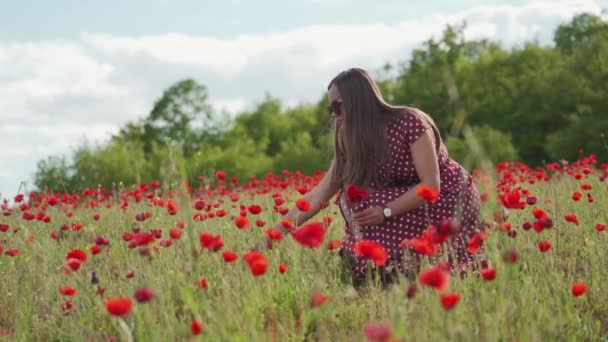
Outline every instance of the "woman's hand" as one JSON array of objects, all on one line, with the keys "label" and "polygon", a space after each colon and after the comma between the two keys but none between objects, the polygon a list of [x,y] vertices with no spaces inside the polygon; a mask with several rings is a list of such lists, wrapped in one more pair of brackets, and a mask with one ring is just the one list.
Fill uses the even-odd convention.
[{"label": "woman's hand", "polygon": [[373,207],[357,212],[353,212],[352,217],[353,225],[357,226],[378,225],[384,221],[383,208],[379,207]]}]

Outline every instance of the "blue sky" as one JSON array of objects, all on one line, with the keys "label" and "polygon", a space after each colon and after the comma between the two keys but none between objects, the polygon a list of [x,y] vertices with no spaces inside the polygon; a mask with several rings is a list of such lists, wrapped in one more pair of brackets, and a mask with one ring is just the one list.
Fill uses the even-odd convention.
[{"label": "blue sky", "polygon": [[0,144],[2,159],[0,170],[0,194],[4,197],[13,197],[21,181],[28,181],[30,190],[37,161],[50,155],[70,155],[72,149],[85,141],[102,143],[127,122],[145,116],[162,91],[178,80],[190,76],[208,87],[210,103],[217,109],[234,113],[260,102],[267,92],[282,99],[286,106],[319,100],[329,79],[344,68],[359,66],[373,71],[387,62],[395,63],[407,60],[411,50],[430,37],[439,35],[448,23],[467,22],[466,38],[490,38],[510,47],[534,39],[549,45],[556,25],[569,21],[574,14],[584,11],[598,14],[608,6],[605,0],[522,0],[504,1],[450,0],[428,1],[382,0],[345,0],[257,1],[233,0],[211,1],[177,1],[159,0],[137,1],[14,1],[0,0]]}]

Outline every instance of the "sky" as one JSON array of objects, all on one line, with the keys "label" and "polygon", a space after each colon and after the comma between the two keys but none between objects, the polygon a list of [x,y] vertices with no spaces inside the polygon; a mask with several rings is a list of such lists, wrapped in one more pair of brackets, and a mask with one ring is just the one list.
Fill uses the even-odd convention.
[{"label": "sky", "polygon": [[33,189],[33,177],[38,161],[52,155],[69,157],[74,149],[85,142],[104,143],[126,123],[146,116],[155,101],[167,87],[184,78],[193,78],[208,88],[210,102],[217,111],[224,110],[233,113],[253,107],[268,94],[280,98],[286,106],[317,101],[324,95],[326,83],[341,70],[354,66],[363,67],[373,72],[388,62],[394,64],[408,60],[411,51],[427,39],[439,36],[447,24],[467,23],[465,38],[488,38],[500,42],[506,47],[514,47],[531,40],[550,45],[554,29],[578,13],[587,12],[601,15],[604,8],[608,8],[608,0],[440,0],[428,1],[392,0],[256,0],[182,0],[81,1],[73,0],[38,1],[27,0],[17,1],[0,0],[0,157],[0,196],[9,198],[15,195],[21,181],[25,181],[29,190]]}]

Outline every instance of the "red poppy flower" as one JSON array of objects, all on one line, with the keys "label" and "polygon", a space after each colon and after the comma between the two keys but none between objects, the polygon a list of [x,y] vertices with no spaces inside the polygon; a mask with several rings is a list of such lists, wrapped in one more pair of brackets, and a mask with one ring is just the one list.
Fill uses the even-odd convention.
[{"label": "red poppy flower", "polygon": [[294,226],[293,222],[290,220],[286,219],[282,219],[281,222],[282,227],[288,230],[292,229]]},{"label": "red poppy flower", "polygon": [[243,256],[244,261],[248,264],[251,272],[254,276],[259,276],[265,274],[267,270],[268,266],[268,261],[266,257],[259,252],[255,251],[250,251]]},{"label": "red poppy flower", "polygon": [[205,208],[206,204],[203,200],[199,200],[195,202],[194,207],[197,210],[203,210]]},{"label": "red poppy flower", "polygon": [[367,190],[361,189],[356,185],[352,185],[347,188],[347,199],[350,204],[353,204],[358,203],[364,199],[367,195]]},{"label": "red poppy flower", "polygon": [[488,238],[487,233],[486,233],[482,231],[477,233],[470,238],[467,244],[467,251],[472,254],[476,254],[478,252],[482,245],[484,240]]},{"label": "red poppy flower", "polygon": [[322,223],[318,222],[311,222],[304,225],[296,229],[291,231],[292,237],[299,243],[304,246],[311,248],[317,248],[321,246],[324,240],[325,235],[326,231],[324,228]]},{"label": "red poppy flower", "polygon": [[222,180],[225,179],[226,174],[225,172],[220,170],[216,172],[216,177],[218,180]]},{"label": "red poppy flower", "polygon": [[217,251],[222,248],[224,244],[220,235],[215,235],[208,233],[204,232],[199,234],[199,240],[202,248],[204,249],[208,249],[213,252]]},{"label": "red poppy flower", "polygon": [[460,295],[456,293],[447,293],[449,294],[445,294],[441,295],[441,305],[442,305],[444,309],[449,310],[454,308],[460,300]]},{"label": "red poppy flower", "polygon": [[86,253],[83,250],[79,249],[72,249],[71,251],[67,253],[66,258],[66,260],[72,258],[80,260],[82,262],[86,261],[87,257]]},{"label": "red poppy flower", "polygon": [[449,274],[444,265],[438,264],[440,265],[435,265],[424,271],[420,273],[419,278],[419,284],[424,285],[430,286],[434,288],[438,291],[445,291],[449,286],[450,281]]},{"label": "red poppy flower", "polygon": [[572,199],[575,201],[579,201],[581,199],[582,195],[580,192],[576,191],[575,191],[572,196]]},{"label": "red poppy flower", "polygon": [[428,202],[433,203],[435,203],[439,196],[439,191],[438,189],[431,186],[424,184],[420,184],[416,189],[416,194],[421,198]]},{"label": "red poppy flower", "polygon": [[153,291],[148,288],[140,288],[136,290],[134,294],[134,298],[140,303],[147,302],[154,298],[155,295],[154,295]]},{"label": "red poppy flower", "polygon": [[279,263],[278,269],[280,273],[285,273],[287,269],[287,266],[285,264],[281,263],[280,265]]},{"label": "red poppy flower", "polygon": [[269,238],[273,240],[279,241],[282,240],[283,236],[281,232],[273,228],[268,228],[270,229],[266,230],[265,235]]},{"label": "red poppy flower", "polygon": [[170,234],[169,235],[171,239],[178,239],[180,238],[182,234],[182,230],[179,228],[174,228],[170,230]]},{"label": "red poppy flower", "polygon": [[110,315],[119,316],[127,316],[131,312],[132,306],[132,302],[130,298],[124,297],[115,297],[108,299],[105,303],[105,307],[107,311]]},{"label": "red poppy flower", "polygon": [[552,246],[550,241],[546,240],[541,240],[543,241],[538,242],[537,246],[538,248],[541,252],[545,252],[551,249]]},{"label": "red poppy flower", "polygon": [[316,291],[311,294],[311,296],[309,305],[312,309],[318,307],[327,301],[330,298],[326,295]]},{"label": "red poppy flower", "polygon": [[237,260],[238,260],[238,254],[232,251],[226,250],[222,252],[222,256],[225,262],[233,262]]},{"label": "red poppy flower", "polygon": [[241,216],[237,216],[235,219],[235,223],[238,228],[241,229],[246,229],[250,227],[250,223],[248,219],[248,218]]},{"label": "red poppy flower", "polygon": [[412,299],[415,295],[417,291],[417,287],[416,284],[411,284],[408,288],[407,293],[406,291],[406,296],[408,299]]},{"label": "red poppy flower", "polygon": [[67,264],[72,270],[77,271],[81,266],[81,262],[79,259],[71,258],[66,261]]},{"label": "red poppy flower", "polygon": [[388,253],[385,248],[381,243],[375,241],[369,240],[359,240],[355,245],[355,251],[357,255],[365,257],[371,258],[376,266],[383,266],[388,259]]},{"label": "red poppy flower", "polygon": [[311,209],[311,205],[310,202],[305,199],[301,198],[297,200],[295,202],[298,209],[304,212],[306,212],[310,210]]},{"label": "red poppy flower", "polygon": [[577,216],[573,213],[569,213],[565,216],[565,220],[568,222],[575,223],[578,227],[579,223]]},{"label": "red poppy flower", "polygon": [[496,269],[492,267],[489,267],[482,269],[480,272],[484,280],[489,281],[494,280],[496,276]]},{"label": "red poppy flower", "polygon": [[252,204],[254,205],[251,205],[247,208],[250,213],[254,215],[260,214],[262,211],[262,207],[258,205]]},{"label": "red poppy flower", "polygon": [[59,288],[59,292],[63,295],[70,296],[74,296],[77,294],[77,290],[74,288],[70,286],[62,286]]},{"label": "red poppy flower", "polygon": [[597,223],[595,227],[596,227],[597,231],[602,231],[606,229],[606,225],[604,224]]},{"label": "red poppy flower", "polygon": [[207,279],[204,277],[202,277],[198,279],[197,284],[200,288],[207,288],[208,284]]},{"label": "red poppy flower", "polygon": [[544,210],[539,208],[534,208],[533,210],[533,214],[537,220],[538,219],[545,217],[548,217],[548,213]]},{"label": "red poppy flower", "polygon": [[101,252],[101,248],[98,244],[94,245],[90,248],[90,252],[92,255],[96,255],[100,253]]},{"label": "red poppy flower", "polygon": [[190,328],[192,335],[198,335],[202,333],[203,329],[201,324],[198,320],[194,319],[193,319],[191,323]]},{"label": "red poppy flower", "polygon": [[571,289],[573,296],[578,297],[583,295],[587,290],[587,285],[583,283],[578,283],[576,282],[572,284],[572,288]]},{"label": "red poppy flower", "polygon": [[408,247],[416,252],[424,255],[433,256],[437,255],[441,251],[441,246],[432,242],[428,237],[423,236],[418,238],[413,238],[406,242],[404,242]]},{"label": "red poppy flower", "polygon": [[95,238],[95,244],[100,245],[109,245],[109,240],[102,235],[99,236]]}]

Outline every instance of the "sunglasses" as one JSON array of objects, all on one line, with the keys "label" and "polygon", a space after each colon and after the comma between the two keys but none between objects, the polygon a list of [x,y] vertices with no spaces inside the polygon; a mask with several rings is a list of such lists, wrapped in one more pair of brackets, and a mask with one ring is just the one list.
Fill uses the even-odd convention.
[{"label": "sunglasses", "polygon": [[342,113],[342,100],[336,100],[332,102],[327,106],[328,115],[329,114],[335,113],[337,115],[341,115]]}]

